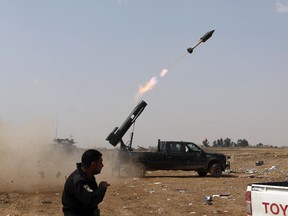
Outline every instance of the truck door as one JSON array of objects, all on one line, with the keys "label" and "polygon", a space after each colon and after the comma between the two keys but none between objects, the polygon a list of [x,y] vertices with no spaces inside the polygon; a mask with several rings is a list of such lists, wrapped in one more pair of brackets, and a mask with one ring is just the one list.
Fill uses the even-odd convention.
[{"label": "truck door", "polygon": [[170,142],[166,144],[166,158],[165,169],[177,170],[178,169],[187,169],[185,168],[189,166],[189,155],[185,153],[185,143],[181,142]]},{"label": "truck door", "polygon": [[197,144],[191,143],[186,143],[185,145],[185,149],[186,157],[188,161],[187,169],[200,169],[204,167],[205,167],[206,163],[206,155],[201,148],[196,145]]}]

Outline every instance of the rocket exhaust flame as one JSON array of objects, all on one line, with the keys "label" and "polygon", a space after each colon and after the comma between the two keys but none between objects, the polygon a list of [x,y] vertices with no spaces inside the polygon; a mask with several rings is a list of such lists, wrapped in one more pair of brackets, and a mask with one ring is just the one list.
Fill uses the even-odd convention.
[{"label": "rocket exhaust flame", "polygon": [[141,97],[142,95],[148,91],[152,90],[153,88],[157,83],[157,78],[155,77],[153,77],[143,86],[140,85],[138,91],[136,98],[137,99]]},{"label": "rocket exhaust flame", "polygon": [[[140,85],[138,91],[136,99],[140,99],[138,98],[140,97],[145,93],[153,89],[153,88],[158,82],[157,77],[153,77],[143,86]],[[160,73],[160,77],[162,78],[162,77],[166,76],[166,75],[168,71],[168,70],[164,68]]]},{"label": "rocket exhaust flame", "polygon": [[[137,101],[144,93],[145,93],[153,89],[153,88],[158,82],[157,77],[153,77],[143,86],[140,85],[138,91],[136,98]],[[171,65],[170,64],[170,68],[174,67],[179,61],[187,55],[187,53],[186,53],[183,55],[178,59]],[[160,78],[162,78],[167,75],[168,71],[168,69],[164,68],[160,73]]]},{"label": "rocket exhaust flame", "polygon": [[160,77],[163,77],[167,74],[168,70],[164,68],[161,72],[160,75]]}]

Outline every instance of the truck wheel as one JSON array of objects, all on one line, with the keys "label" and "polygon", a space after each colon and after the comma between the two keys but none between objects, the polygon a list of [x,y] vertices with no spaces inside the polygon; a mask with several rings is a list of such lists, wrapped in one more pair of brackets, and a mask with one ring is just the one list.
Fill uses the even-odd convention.
[{"label": "truck wheel", "polygon": [[131,170],[131,175],[134,177],[144,177],[146,172],[146,168],[144,164],[140,163],[136,163],[132,165]]},{"label": "truck wheel", "polygon": [[222,167],[220,163],[216,163],[212,164],[212,165],[210,169],[211,176],[216,177],[220,177],[222,173]]},{"label": "truck wheel", "polygon": [[200,177],[205,177],[207,174],[207,172],[203,171],[199,171],[197,172]]}]

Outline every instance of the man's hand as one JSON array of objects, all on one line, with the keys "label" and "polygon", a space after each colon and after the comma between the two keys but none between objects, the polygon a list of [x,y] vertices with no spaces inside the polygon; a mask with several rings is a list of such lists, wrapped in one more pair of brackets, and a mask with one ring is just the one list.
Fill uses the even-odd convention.
[{"label": "man's hand", "polygon": [[110,184],[105,181],[101,181],[103,182],[100,182],[99,187],[103,187],[107,189],[110,185]]}]

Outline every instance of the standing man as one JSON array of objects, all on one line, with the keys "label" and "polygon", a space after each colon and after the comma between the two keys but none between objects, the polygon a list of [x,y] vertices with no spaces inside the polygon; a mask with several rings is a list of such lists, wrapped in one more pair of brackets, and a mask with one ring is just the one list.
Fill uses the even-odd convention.
[{"label": "standing man", "polygon": [[89,149],[82,154],[81,163],[77,163],[77,168],[67,179],[65,183],[64,190],[62,196],[62,201],[64,216],[99,216],[100,212],[98,208],[98,204],[102,202],[105,195],[106,191],[110,184],[105,181],[100,182],[98,186],[94,176],[100,173],[104,165],[103,164],[102,154],[98,151],[94,149]]}]

